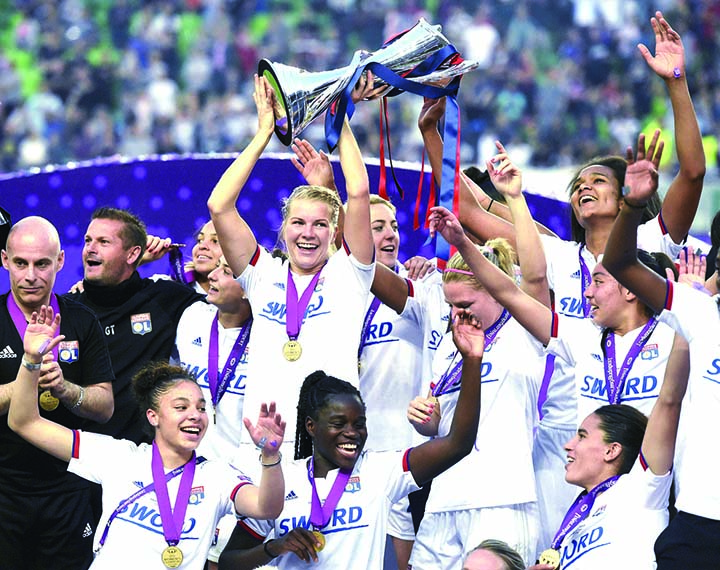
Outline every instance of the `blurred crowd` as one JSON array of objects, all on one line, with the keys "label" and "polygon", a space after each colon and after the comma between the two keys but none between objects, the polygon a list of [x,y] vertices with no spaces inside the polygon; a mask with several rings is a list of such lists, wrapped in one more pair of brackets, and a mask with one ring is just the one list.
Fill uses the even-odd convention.
[{"label": "blurred crowd", "polygon": [[[438,25],[465,58],[479,61],[479,68],[462,79],[461,92],[463,161],[478,162],[490,142],[498,137],[534,166],[560,166],[577,163],[599,153],[622,152],[641,128],[651,125],[672,128],[664,87],[648,70],[635,46],[640,42],[653,46],[649,17],[661,8],[685,42],[690,87],[703,134],[713,136],[720,122],[720,62],[716,56],[720,18],[720,3],[713,0],[519,0],[469,0],[445,2],[434,0],[123,0],[18,0],[0,2],[0,168],[5,171],[118,154],[130,156],[170,153],[239,151],[255,130],[251,79],[261,57],[317,72],[345,66],[356,49],[378,50],[385,39],[411,26],[421,17]],[[415,124],[420,97],[404,95],[389,102],[394,159],[419,160],[423,144]],[[360,108],[352,123],[366,157],[379,154],[378,107],[369,104]],[[321,137],[321,121],[316,121],[308,135]]]}]

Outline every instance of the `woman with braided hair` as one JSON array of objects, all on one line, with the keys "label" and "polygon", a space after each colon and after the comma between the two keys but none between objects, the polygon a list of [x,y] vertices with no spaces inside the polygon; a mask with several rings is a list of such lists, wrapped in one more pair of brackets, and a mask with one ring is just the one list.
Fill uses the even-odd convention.
[{"label": "woman with braided hair", "polygon": [[392,503],[452,466],[469,453],[475,440],[480,412],[480,376],[485,336],[477,319],[468,312],[456,311],[452,325],[452,338],[463,357],[459,396],[454,418],[448,434],[404,451],[394,452],[376,452],[364,450],[367,434],[365,405],[358,390],[349,383],[317,371],[306,378],[300,391],[294,461],[285,467],[286,485],[285,506],[280,516],[270,521],[246,519],[240,521],[219,561],[220,570],[255,568],[274,559],[278,568],[304,568],[310,560],[317,569],[344,568],[355,570],[381,568],[385,546],[387,517]]}]

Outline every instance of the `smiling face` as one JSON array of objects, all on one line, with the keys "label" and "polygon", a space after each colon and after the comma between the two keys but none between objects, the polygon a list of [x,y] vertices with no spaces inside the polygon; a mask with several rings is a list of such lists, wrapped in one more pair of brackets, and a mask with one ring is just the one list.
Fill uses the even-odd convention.
[{"label": "smiling face", "polygon": [[580,225],[585,229],[587,221],[598,218],[605,218],[616,219],[620,207],[619,190],[619,184],[614,172],[610,167],[601,165],[591,165],[581,171],[573,185],[570,201],[575,217]]},{"label": "smiling face", "polygon": [[238,305],[245,299],[245,293],[241,285],[236,281],[231,269],[227,263],[224,257],[220,257],[219,266],[209,273],[208,278],[209,287],[206,301],[216,306],[221,310],[236,310]]},{"label": "smiling face", "polygon": [[198,233],[196,238],[196,242],[192,250],[192,258],[194,270],[199,276],[205,277],[217,267],[222,253],[214,226],[213,222],[210,221],[205,224]]},{"label": "smiling face", "polygon": [[124,226],[122,221],[110,219],[96,218],[91,221],[85,235],[82,255],[85,279],[99,285],[116,285],[129,278],[134,273],[136,261],[142,252],[140,246],[133,246],[126,248],[123,242],[121,233]]},{"label": "smiling face", "polygon": [[190,380],[182,380],[176,383],[160,396],[158,403],[157,410],[149,409],[146,412],[147,419],[155,429],[155,440],[163,456],[164,461],[173,456],[187,458],[197,448],[207,429],[208,421],[205,407],[206,403],[201,390],[197,383]]},{"label": "smiling face", "polygon": [[337,468],[352,470],[360,455],[367,439],[367,433],[365,409],[361,401],[356,395],[346,394],[337,394],[329,397],[327,403],[318,411],[317,418],[306,418],[306,428],[313,440],[314,458],[317,473],[323,476],[329,470]]},{"label": "smiling face", "polygon": [[484,330],[492,325],[499,318],[502,313],[502,306],[484,289],[479,289],[474,287],[471,281],[451,281],[443,283],[443,290],[446,301],[451,306],[451,319],[454,319],[458,310],[463,309],[476,318],[480,322],[480,327]]},{"label": "smiling face", "polygon": [[305,275],[317,273],[328,259],[330,245],[335,235],[335,228],[331,222],[331,209],[329,205],[316,200],[302,199],[296,199],[290,204],[283,231],[283,239],[286,245],[292,270],[298,274]]},{"label": "smiling face", "polygon": [[395,215],[391,209],[384,204],[379,203],[370,205],[372,237],[374,241],[376,261],[383,264],[392,269],[394,268],[398,258],[399,240],[398,225]]},{"label": "smiling face", "polygon": [[567,454],[566,472],[565,477],[567,482],[589,490],[618,473],[619,458],[623,447],[617,442],[606,443],[606,434],[600,427],[601,420],[599,416],[593,413],[586,418],[579,427],[575,436],[565,444],[564,448]]},{"label": "smiling face", "polygon": [[583,293],[590,304],[591,309],[590,316],[596,324],[602,327],[617,329],[621,327],[623,311],[627,308],[628,300],[634,297],[612,277],[599,262],[593,270],[591,283]]}]

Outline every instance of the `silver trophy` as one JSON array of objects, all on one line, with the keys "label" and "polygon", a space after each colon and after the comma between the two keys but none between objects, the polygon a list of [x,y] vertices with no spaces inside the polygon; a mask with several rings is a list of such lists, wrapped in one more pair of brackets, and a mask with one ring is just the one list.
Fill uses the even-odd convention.
[{"label": "silver trophy", "polygon": [[[400,76],[407,74],[451,42],[442,34],[440,25],[431,25],[421,18],[418,23],[397,39],[374,52],[356,51],[349,66],[322,72],[313,72],[263,59],[259,62],[258,75],[265,77],[274,89],[277,103],[275,110],[275,132],[283,144],[288,145],[316,118],[330,107],[345,91],[359,67],[372,63],[382,64]],[[426,75],[406,78],[419,83],[444,86],[455,77],[477,68],[477,62],[462,61],[458,63],[442,65]],[[375,87],[387,84],[376,76],[374,83]]]}]

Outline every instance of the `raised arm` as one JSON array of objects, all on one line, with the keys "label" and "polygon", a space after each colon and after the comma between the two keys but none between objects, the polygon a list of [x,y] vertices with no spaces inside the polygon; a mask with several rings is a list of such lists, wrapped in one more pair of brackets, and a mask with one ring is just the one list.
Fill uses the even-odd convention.
[{"label": "raised arm", "polygon": [[633,157],[632,148],[628,149],[628,165],[625,176],[624,203],[610,233],[603,257],[603,265],[623,286],[627,288],[656,313],[660,313],[666,304],[667,282],[637,259],[637,229],[642,219],[643,211],[648,201],[658,189],[658,166],[661,158],[663,147],[661,142],[656,149],[653,143],[645,152],[644,137],[639,135],[637,157]]},{"label": "raised arm", "polygon": [[275,401],[269,404],[262,403],[257,423],[253,424],[248,418],[243,418],[243,422],[256,446],[260,449],[259,458],[262,468],[259,486],[247,485],[240,488],[235,497],[235,508],[238,513],[245,516],[261,519],[272,519],[278,517],[282,511],[284,500],[284,480],[281,464],[281,458],[280,447],[283,441],[286,424],[280,414],[276,412]]},{"label": "raised arm", "polygon": [[456,313],[452,323],[453,339],[463,358],[460,391],[450,430],[447,436],[433,439],[411,450],[409,460],[411,473],[416,482],[421,485],[427,482],[453,465],[470,453],[476,438],[480,410],[481,382],[481,367],[484,350],[484,331],[474,317],[462,309]]},{"label": "raised arm", "polygon": [[486,162],[487,171],[496,189],[504,196],[511,215],[516,237],[516,250],[521,270],[522,278],[521,287],[524,291],[547,307],[551,306],[550,292],[547,277],[547,265],[542,244],[536,224],[533,219],[522,191],[522,174],[520,170],[510,159],[505,148],[499,141],[495,141],[499,153]]},{"label": "raised arm", "polygon": [[[337,188],[335,182],[333,169],[328,156],[322,151],[318,152],[308,140],[295,139],[291,147],[295,155],[291,160],[292,163],[308,184],[322,186],[334,190],[337,194]],[[344,208],[340,208],[338,216],[338,221],[335,242],[336,249],[341,249],[344,227],[344,219],[345,213]]]},{"label": "raised arm", "polygon": [[[461,175],[459,212],[462,223],[471,234],[481,241],[498,237],[503,237],[509,240],[514,247],[515,236],[513,227],[509,222],[488,212],[484,209],[473,191],[473,187],[479,191],[490,204],[490,199],[481,189],[470,182],[465,175]],[[441,180],[443,157],[443,142],[438,129],[438,124],[444,114],[445,108],[445,98],[439,99],[425,99],[418,121],[418,126],[421,132],[436,184],[440,186]],[[506,214],[510,220],[510,212],[506,208],[499,213]]]},{"label": "raised arm", "polygon": [[449,243],[456,247],[480,284],[502,305],[511,313],[514,318],[538,340],[545,345],[550,341],[553,315],[550,309],[527,294],[518,287],[512,279],[484,257],[477,248],[464,233],[457,218],[445,208],[435,206],[431,211],[431,227],[435,227]]},{"label": "raised arm", "polygon": [[344,222],[344,237],[354,257],[363,264],[371,264],[374,258],[374,244],[371,233],[369,191],[369,181],[366,168],[357,142],[350,128],[349,121],[345,119],[338,143],[340,161],[344,176],[347,196],[347,205]]},{"label": "raised arm", "polygon": [[274,92],[265,78],[256,76],[253,95],[258,115],[258,129],[254,138],[223,174],[210,195],[207,205],[225,256],[234,273],[238,275],[244,271],[257,247],[257,242],[252,230],[237,211],[236,204],[240,191],[246,183],[253,169],[273,135],[274,127],[274,117],[273,108],[275,100]]},{"label": "raised arm", "polygon": [[38,409],[38,382],[40,375],[40,365],[44,356],[64,339],[64,335],[54,336],[60,325],[60,315],[54,315],[52,308],[43,306],[39,313],[33,313],[25,333],[23,363],[20,367],[15,382],[8,415],[8,426],[24,439],[36,447],[64,461],[70,461],[74,437],[73,431],[41,416]]},{"label": "raised arm", "polygon": [[650,415],[642,445],[642,453],[650,469],[657,475],[665,475],[672,468],[682,401],[686,391],[690,367],[689,350],[688,342],[676,333],[666,368],[663,382],[659,395]]},{"label": "raised arm", "polygon": [[673,109],[675,144],[680,170],[669,187],[662,205],[662,217],[670,235],[675,242],[679,243],[686,238],[696,214],[700,199],[706,167],[701,133],[688,88],[685,65],[685,50],[680,36],[667,22],[659,10],[651,20],[652,27],[655,34],[655,55],[653,56],[645,45],[639,43],[638,48],[649,67],[665,82]]}]

